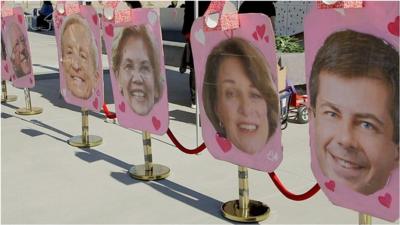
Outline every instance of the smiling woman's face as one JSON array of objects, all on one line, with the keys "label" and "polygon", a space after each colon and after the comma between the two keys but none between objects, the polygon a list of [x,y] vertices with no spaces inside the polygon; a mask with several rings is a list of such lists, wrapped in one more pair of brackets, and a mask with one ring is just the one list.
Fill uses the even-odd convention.
[{"label": "smiling woman's face", "polygon": [[143,116],[148,114],[154,106],[156,94],[155,87],[155,82],[154,71],[144,41],[139,37],[129,37],[126,41],[125,45],[122,50],[122,56],[120,65],[116,73],[124,97],[133,112]]},{"label": "smiling woman's face", "polygon": [[227,138],[240,150],[249,154],[254,154],[263,148],[267,141],[269,132],[267,117],[267,104],[260,92],[248,78],[240,60],[238,57],[230,57],[223,60],[219,68],[217,80],[217,96],[216,113],[226,132]]},{"label": "smiling woman's face", "polygon": [[95,60],[90,48],[93,47],[91,33],[83,24],[75,23],[69,26],[64,32],[62,47],[62,63],[67,86],[67,88],[76,98],[86,99],[90,98],[97,83],[97,70]]}]

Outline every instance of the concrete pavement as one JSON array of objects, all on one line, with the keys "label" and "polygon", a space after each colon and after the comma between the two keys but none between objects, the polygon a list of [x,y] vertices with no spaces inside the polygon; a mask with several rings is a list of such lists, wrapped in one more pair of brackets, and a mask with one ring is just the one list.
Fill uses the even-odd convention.
[{"label": "concrete pavement", "polygon": [[[171,175],[165,180],[148,182],[136,181],[126,174],[131,166],[144,163],[141,132],[123,128],[115,124],[105,122],[103,114],[91,113],[89,119],[89,133],[103,137],[103,144],[93,148],[76,148],[65,143],[69,138],[81,134],[81,116],[79,108],[68,104],[59,96],[58,64],[54,36],[29,32],[29,36],[36,79],[36,87],[31,90],[32,105],[43,107],[43,113],[35,116],[22,116],[14,114],[16,108],[25,106],[23,90],[14,88],[8,84],[8,93],[18,95],[18,101],[1,105],[1,224],[23,223],[56,224],[147,224],[212,224],[233,223],[221,216],[220,209],[222,203],[238,198],[238,187],[237,166],[226,162],[214,159],[206,150],[198,155],[187,155],[179,151],[172,143],[166,135],[158,136],[154,135],[152,141],[153,161],[167,166],[171,169]],[[283,196],[274,185],[266,173],[253,170],[249,170],[250,199],[261,201],[270,206],[271,214],[262,224],[358,224],[358,212],[333,206],[321,191],[307,201],[297,202],[292,201]],[[310,154],[308,140],[308,126],[290,123],[282,133],[284,152],[284,160],[275,172],[290,191],[300,194],[306,191],[316,183],[310,168]],[[188,107],[190,103],[187,75],[168,70],[167,75],[169,100],[170,128],[183,145],[189,148],[196,147],[195,132],[195,110]],[[112,110],[113,104],[109,75],[106,69],[105,73],[106,101]],[[373,217],[373,224],[387,222]],[[103,66],[108,64],[104,54]]]}]

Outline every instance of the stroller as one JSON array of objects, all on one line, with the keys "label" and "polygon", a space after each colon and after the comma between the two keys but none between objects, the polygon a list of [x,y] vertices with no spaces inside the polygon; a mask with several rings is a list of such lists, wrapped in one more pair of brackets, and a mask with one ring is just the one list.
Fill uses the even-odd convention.
[{"label": "stroller", "polygon": [[294,86],[289,86],[285,89],[279,93],[280,102],[281,130],[286,129],[289,121],[294,122],[299,124],[303,124],[307,123],[309,118],[308,115],[307,105],[306,104],[308,100],[308,96],[306,94],[305,85],[298,85]]}]

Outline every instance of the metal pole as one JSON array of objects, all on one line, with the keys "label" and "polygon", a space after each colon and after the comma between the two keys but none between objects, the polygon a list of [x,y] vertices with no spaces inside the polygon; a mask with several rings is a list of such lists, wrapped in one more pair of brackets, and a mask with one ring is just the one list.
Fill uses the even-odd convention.
[{"label": "metal pole", "polygon": [[6,101],[7,99],[7,91],[6,82],[4,79],[2,82],[2,100]]},{"label": "metal pole", "polygon": [[247,218],[248,217],[249,207],[249,196],[248,177],[248,171],[246,167],[239,166],[238,170],[239,184],[239,208],[242,213],[243,218]]},{"label": "metal pole", "polygon": [[148,132],[143,130],[142,137],[143,142],[144,150],[145,170],[148,171],[152,171],[153,169],[152,157],[151,140],[151,134]]},{"label": "metal pole", "polygon": [[28,88],[24,88],[25,98],[26,107],[27,111],[32,111],[31,100],[30,96],[30,92]]},{"label": "metal pole", "polygon": [[89,132],[88,115],[89,113],[87,109],[83,108],[82,109],[82,143],[87,144],[89,144]]},{"label": "metal pole", "polygon": [[359,225],[371,225],[372,223],[372,217],[370,215],[366,214],[360,212],[359,215]]}]

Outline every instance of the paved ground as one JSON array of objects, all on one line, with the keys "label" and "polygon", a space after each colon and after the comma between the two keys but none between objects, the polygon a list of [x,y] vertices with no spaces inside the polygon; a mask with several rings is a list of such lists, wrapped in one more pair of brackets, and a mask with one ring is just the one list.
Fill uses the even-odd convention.
[{"label": "paved ground", "polygon": [[[18,95],[18,101],[1,105],[1,222],[7,224],[17,223],[86,224],[110,223],[115,224],[159,224],[163,223],[174,224],[209,224],[232,223],[221,216],[220,207],[222,203],[238,198],[238,187],[237,166],[214,159],[206,150],[198,155],[187,155],[179,151],[166,136],[153,136],[152,143],[154,162],[168,166],[171,170],[171,174],[166,180],[147,182],[133,180],[127,174],[127,170],[134,165],[143,163],[143,151],[140,132],[123,128],[115,124],[104,122],[104,115],[93,113],[90,117],[90,133],[103,137],[104,142],[100,146],[88,149],[81,149],[70,146],[65,142],[71,137],[81,133],[81,116],[79,108],[67,104],[59,96],[58,67],[54,36],[29,32],[36,81],[36,87],[31,90],[32,105],[43,107],[44,113],[33,116],[19,116],[14,113],[16,108],[25,106],[23,91],[8,85],[9,94]],[[272,210],[269,218],[261,223],[266,224],[357,224],[359,213],[332,205],[321,191],[307,201],[295,202],[284,197],[276,188],[266,173],[249,170],[250,198],[267,203]],[[315,180],[311,172],[307,125],[290,124],[283,132],[284,160],[276,172],[288,189],[295,193],[303,193],[315,184]],[[191,148],[196,146],[195,110],[188,107],[189,103],[188,76],[169,70],[167,74],[169,101],[170,127],[182,144]],[[112,109],[113,104],[108,74],[106,69],[105,73],[106,101]],[[387,223],[374,217],[373,223]]]}]

